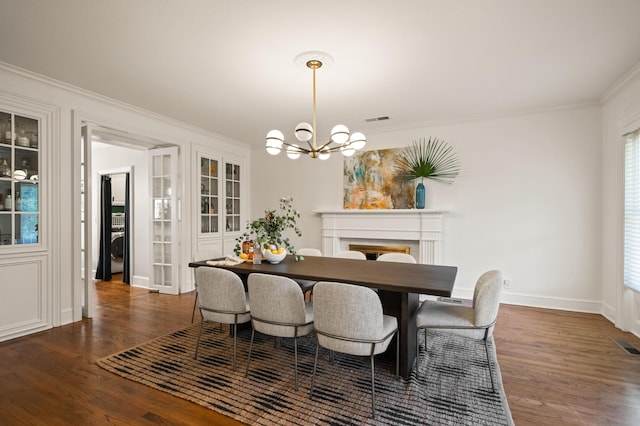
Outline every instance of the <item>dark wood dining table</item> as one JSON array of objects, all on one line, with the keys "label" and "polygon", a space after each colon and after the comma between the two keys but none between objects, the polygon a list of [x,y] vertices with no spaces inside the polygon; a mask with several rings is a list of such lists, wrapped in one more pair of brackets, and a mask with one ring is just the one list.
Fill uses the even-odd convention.
[{"label": "dark wood dining table", "polygon": [[[399,363],[400,373],[404,378],[409,376],[416,353],[415,345],[416,333],[415,317],[418,309],[420,294],[450,297],[457,272],[457,267],[450,266],[386,262],[325,257],[305,256],[304,260],[297,261],[289,254],[283,261],[277,264],[271,264],[263,260],[260,265],[247,262],[235,265],[214,265],[235,272],[244,280],[252,273],[262,273],[284,276],[294,279],[340,282],[364,286],[377,289],[385,314],[394,316],[398,319],[400,346],[400,356]],[[215,266],[203,261],[190,262],[189,266],[193,268]]]}]

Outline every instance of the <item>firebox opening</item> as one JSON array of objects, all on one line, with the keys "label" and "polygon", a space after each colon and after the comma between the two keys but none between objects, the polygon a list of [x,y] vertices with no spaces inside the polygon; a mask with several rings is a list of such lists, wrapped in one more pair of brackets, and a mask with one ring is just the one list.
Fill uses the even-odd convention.
[{"label": "firebox opening", "polygon": [[367,260],[376,260],[379,255],[386,253],[401,253],[410,254],[410,247],[406,246],[391,246],[371,245],[353,244],[349,244],[349,250],[362,252],[367,258]]}]

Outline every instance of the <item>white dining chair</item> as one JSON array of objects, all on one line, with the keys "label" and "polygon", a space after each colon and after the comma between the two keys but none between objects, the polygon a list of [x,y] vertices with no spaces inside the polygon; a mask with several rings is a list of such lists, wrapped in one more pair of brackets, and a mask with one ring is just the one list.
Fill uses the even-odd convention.
[{"label": "white dining chair", "polygon": [[364,253],[357,251],[350,250],[347,250],[343,251],[339,251],[333,255],[333,257],[342,258],[352,259],[363,260],[367,260],[367,259]]},{"label": "white dining chair", "polygon": [[377,261],[397,262],[404,263],[417,263],[415,258],[409,254],[403,253],[383,253],[377,257]]},{"label": "white dining chair", "polygon": [[[484,342],[492,388],[495,393],[495,387],[489,354],[488,341],[492,336],[498,313],[503,285],[503,280],[501,271],[492,270],[481,275],[477,281],[471,306],[428,300],[424,301],[417,312],[416,319],[417,334],[416,339],[416,367],[419,367],[420,359],[418,335],[422,329],[424,336],[425,354],[427,349],[427,329],[446,329],[454,333],[477,339],[482,339]],[[416,376],[419,377],[419,368],[416,368]]]},{"label": "white dining chair", "polygon": [[197,289],[197,300],[201,315],[201,319],[194,358],[197,359],[204,321],[233,325],[233,370],[236,371],[237,337],[237,325],[248,322],[250,318],[250,306],[247,299],[243,283],[239,276],[233,272],[218,268],[206,267],[198,267],[195,273],[198,284]]},{"label": "white dining chair", "polygon": [[[320,346],[332,351],[358,356],[366,356],[370,357],[371,375],[372,414],[375,419],[375,369],[374,356],[386,351],[398,329],[397,318],[390,316],[384,315],[381,302],[377,294],[370,288],[348,284],[322,281],[317,283],[314,290],[314,315],[316,339],[316,350],[310,394],[310,399],[313,394]],[[396,377],[399,373],[399,339],[396,339]]]},{"label": "white dining chair", "polygon": [[294,339],[294,347],[295,389],[298,389],[297,367],[298,363],[297,338],[308,334],[314,330],[314,315],[312,303],[304,301],[304,296],[298,284],[292,279],[281,276],[257,273],[249,274],[248,280],[249,300],[251,304],[251,314],[252,332],[245,376],[246,378],[249,372],[253,342],[256,331],[271,336]]},{"label": "white dining chair", "polygon": [[296,249],[297,254],[304,256],[322,256],[322,252],[318,249],[314,248],[299,248],[301,249]]},{"label": "white dining chair", "polygon": [[[310,300],[313,289],[313,287],[317,281],[300,279],[294,279],[300,286],[304,295],[305,293],[305,298],[309,297]],[[319,249],[313,248],[301,248],[296,250],[297,254],[304,256],[314,256],[321,257],[322,253]]]}]

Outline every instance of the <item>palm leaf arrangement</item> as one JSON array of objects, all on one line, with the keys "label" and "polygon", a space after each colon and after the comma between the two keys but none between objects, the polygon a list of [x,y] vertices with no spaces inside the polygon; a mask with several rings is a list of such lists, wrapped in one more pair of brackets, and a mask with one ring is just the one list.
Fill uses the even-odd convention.
[{"label": "palm leaf arrangement", "polygon": [[448,184],[452,184],[454,180],[460,172],[460,162],[454,150],[442,140],[436,138],[425,140],[424,138],[407,147],[398,155],[395,166],[400,178],[407,181],[419,178],[426,178]]}]

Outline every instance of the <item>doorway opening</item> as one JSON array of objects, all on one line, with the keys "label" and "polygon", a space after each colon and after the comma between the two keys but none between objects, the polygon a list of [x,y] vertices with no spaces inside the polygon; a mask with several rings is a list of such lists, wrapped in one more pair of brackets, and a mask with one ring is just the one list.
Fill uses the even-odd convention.
[{"label": "doorway opening", "polygon": [[[92,317],[95,304],[99,302],[95,297],[96,275],[100,250],[100,184],[104,175],[113,180],[114,188],[108,219],[108,229],[104,230],[106,237],[102,241],[110,246],[109,256],[105,256],[118,281],[123,281],[120,274],[125,272],[126,265],[121,261],[126,255],[126,247],[129,242],[130,287],[137,287],[132,293],[151,290],[155,266],[151,250],[153,214],[154,189],[151,177],[155,151],[170,149],[161,147],[173,146],[177,158],[178,147],[169,143],[79,120],[78,127],[81,138],[80,161],[81,193],[79,221],[81,240],[79,263],[81,285],[76,294],[84,317]],[[129,174],[129,212],[120,195],[119,179]],[[170,217],[164,227],[168,230],[179,231],[179,227]],[[128,220],[130,225],[129,235],[122,235],[122,224]],[[178,178],[171,179],[167,175],[164,180],[179,188]],[[178,203],[168,199],[167,205],[173,207]],[[170,257],[172,262],[179,262],[179,256]],[[168,271],[172,269],[170,265],[163,268]],[[174,171],[177,175],[177,159]],[[180,238],[176,235],[174,242]]]}]

